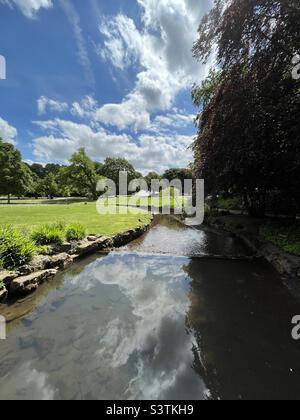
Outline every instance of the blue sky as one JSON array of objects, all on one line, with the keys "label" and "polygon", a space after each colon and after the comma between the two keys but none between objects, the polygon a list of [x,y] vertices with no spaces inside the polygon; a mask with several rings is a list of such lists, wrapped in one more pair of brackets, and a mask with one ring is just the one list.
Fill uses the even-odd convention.
[{"label": "blue sky", "polygon": [[209,0],[0,0],[0,25],[1,29],[0,54],[5,57],[7,65],[7,79],[0,81],[0,136],[16,145],[21,151],[25,160],[43,163],[52,162],[67,162],[73,152],[80,147],[85,147],[89,155],[95,160],[102,161],[108,156],[124,157],[131,161],[137,169],[145,173],[151,170],[162,172],[165,168],[186,166],[192,158],[188,148],[195,133],[193,118],[196,111],[191,102],[191,86],[204,78],[208,68],[192,59],[191,50],[201,18],[211,4]]}]

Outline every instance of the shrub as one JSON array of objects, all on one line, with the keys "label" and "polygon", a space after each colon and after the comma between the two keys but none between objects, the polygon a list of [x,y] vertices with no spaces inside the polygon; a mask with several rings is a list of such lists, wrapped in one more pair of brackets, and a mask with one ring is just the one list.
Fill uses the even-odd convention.
[{"label": "shrub", "polygon": [[66,225],[67,225],[65,221],[58,221],[54,223],[51,225],[54,229],[55,228],[60,231],[64,232],[66,229]]},{"label": "shrub", "polygon": [[37,245],[37,252],[39,255],[43,255],[46,256],[50,254],[51,252],[51,248],[49,246],[45,245]]},{"label": "shrub", "polygon": [[86,231],[84,227],[80,224],[78,223],[76,224],[72,224],[67,227],[66,233],[66,237],[67,241],[78,241],[83,239],[86,235]]},{"label": "shrub", "polygon": [[13,269],[19,266],[25,265],[31,261],[36,252],[36,248],[34,243],[25,235],[10,226],[5,226],[0,229],[0,265],[5,269]]},{"label": "shrub", "polygon": [[226,197],[219,197],[218,200],[218,205],[217,203],[218,208],[230,211],[231,210],[238,210],[242,209],[242,199],[239,197],[232,197],[228,196]]},{"label": "shrub", "polygon": [[32,239],[34,240],[36,244],[41,246],[53,244],[57,245],[61,245],[63,243],[64,239],[64,230],[63,232],[62,227],[63,226],[56,223],[54,224],[49,224],[41,226],[34,230],[31,235]]}]

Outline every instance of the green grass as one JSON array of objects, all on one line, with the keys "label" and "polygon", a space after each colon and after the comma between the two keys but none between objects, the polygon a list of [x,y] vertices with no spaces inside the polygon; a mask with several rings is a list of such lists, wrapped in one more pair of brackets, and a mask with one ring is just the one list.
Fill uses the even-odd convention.
[{"label": "green grass", "polygon": [[[136,205],[144,208],[152,206],[157,209],[166,206],[170,205],[171,209],[178,208],[182,208],[188,198],[180,196],[162,197],[133,197],[121,196],[117,198],[117,205],[122,206],[132,205]],[[106,199],[107,205],[113,204],[115,199],[111,198]]]},{"label": "green grass", "polygon": [[231,211],[232,210],[240,210],[242,207],[242,201],[240,197],[229,197],[225,198],[223,197],[219,197],[218,200],[217,207],[220,209]]},{"label": "green grass", "polygon": [[[33,198],[24,198],[18,199],[13,197],[11,200],[10,204],[13,205],[22,205],[26,204],[31,205],[46,204],[52,205],[63,204],[71,204],[84,202],[88,201],[90,201],[85,198],[55,198],[51,200],[52,199],[42,198],[35,199]],[[0,205],[6,205],[7,203],[7,198],[3,197],[0,197]]]},{"label": "green grass", "polygon": [[297,223],[290,225],[283,224],[285,225],[271,224],[265,225],[261,227],[260,232],[261,237],[266,240],[281,248],[285,251],[291,254],[295,255],[300,256],[300,225]]},{"label": "green grass", "polygon": [[98,215],[95,203],[78,203],[66,205],[65,204],[37,205],[0,205],[0,225],[9,225],[21,229],[33,230],[42,225],[61,221],[67,224],[79,223],[83,225],[86,230],[87,234],[101,234],[109,236],[131,229],[144,224],[151,220],[150,214],[141,210],[138,215],[129,214],[125,215],[120,214],[112,215]]}]

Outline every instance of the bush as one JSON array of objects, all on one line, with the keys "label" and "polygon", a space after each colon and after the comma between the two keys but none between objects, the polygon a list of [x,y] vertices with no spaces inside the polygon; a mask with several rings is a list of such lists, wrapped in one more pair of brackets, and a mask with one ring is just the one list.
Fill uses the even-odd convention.
[{"label": "bush", "polygon": [[20,232],[14,229],[10,226],[5,226],[0,229],[0,265],[5,269],[9,270],[29,263],[35,254],[36,250],[35,244],[26,236]]},{"label": "bush", "polygon": [[51,248],[49,246],[45,245],[37,245],[37,254],[46,256],[50,254],[51,252]]},{"label": "bush", "polygon": [[69,225],[66,231],[66,237],[67,241],[78,241],[83,239],[86,235],[86,231],[84,227],[80,224],[71,224],[73,225]]},{"label": "bush", "polygon": [[51,226],[56,229],[60,231],[65,232],[66,228],[66,224],[67,225],[65,221],[60,221],[53,223]]},{"label": "bush", "polygon": [[217,203],[218,208],[230,211],[233,210],[238,210],[242,209],[242,201],[240,197],[232,197],[228,196],[226,197],[219,197],[218,200],[218,205]]},{"label": "bush", "polygon": [[43,246],[52,244],[57,245],[61,245],[64,241],[64,232],[61,224],[59,224],[55,223],[55,224],[44,225],[39,227],[32,232],[31,237],[35,242],[38,245]]}]

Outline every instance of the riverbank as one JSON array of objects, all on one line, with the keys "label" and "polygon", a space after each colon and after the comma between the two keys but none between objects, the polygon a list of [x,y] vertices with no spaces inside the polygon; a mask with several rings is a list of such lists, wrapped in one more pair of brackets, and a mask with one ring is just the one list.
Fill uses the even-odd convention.
[{"label": "riverbank", "polygon": [[99,252],[107,251],[112,248],[117,248],[126,245],[144,234],[151,225],[153,217],[149,214],[147,218],[136,227],[110,236],[98,235],[89,235],[84,240],[68,243],[67,242],[60,246],[53,247],[50,255],[38,255],[34,257],[30,264],[20,267],[13,271],[0,270],[0,285],[2,285],[0,292],[0,304],[9,299],[34,292],[43,283],[52,279],[59,273],[67,269],[75,262],[89,255]]},{"label": "riverbank", "polygon": [[223,230],[230,233],[239,238],[256,253],[266,259],[271,264],[284,280],[290,280],[299,282],[300,278],[300,257],[287,252],[282,248],[269,241],[262,233],[265,225],[265,221],[258,219],[253,219],[247,216],[239,215],[221,215],[211,216],[206,219],[206,224],[214,228]]}]

